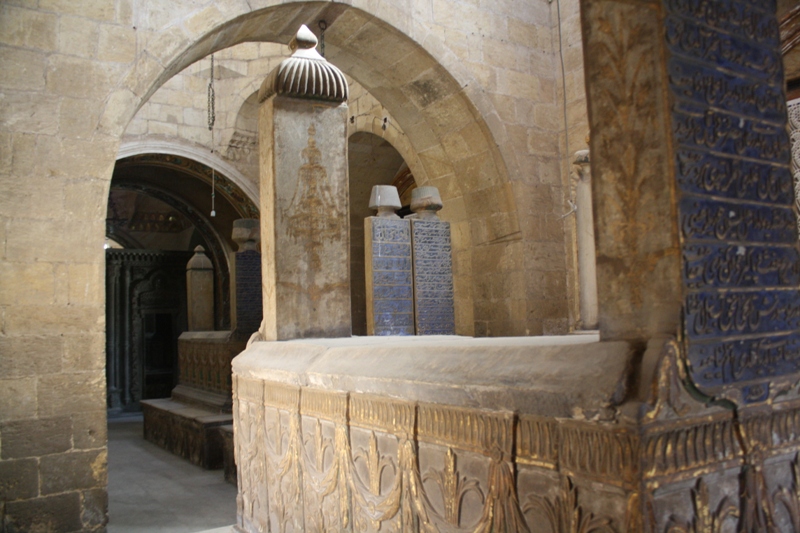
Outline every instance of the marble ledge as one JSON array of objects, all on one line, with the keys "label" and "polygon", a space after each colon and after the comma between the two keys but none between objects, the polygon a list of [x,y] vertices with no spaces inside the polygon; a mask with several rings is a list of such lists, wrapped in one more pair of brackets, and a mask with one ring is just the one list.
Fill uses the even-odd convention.
[{"label": "marble ledge", "polygon": [[233,373],[238,377],[316,389],[372,394],[410,401],[554,417],[572,417],[581,412],[594,412],[623,402],[635,352],[628,342],[599,342],[598,335],[573,335],[553,337],[476,338],[453,336],[397,337],[359,337],[332,339],[309,339],[273,342],[255,342],[232,361]]}]

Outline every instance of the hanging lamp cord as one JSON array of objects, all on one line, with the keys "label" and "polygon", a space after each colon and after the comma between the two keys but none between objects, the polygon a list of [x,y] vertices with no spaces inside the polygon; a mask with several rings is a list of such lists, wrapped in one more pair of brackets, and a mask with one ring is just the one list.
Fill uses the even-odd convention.
[{"label": "hanging lamp cord", "polygon": [[[214,78],[214,55],[209,56],[211,61],[210,76],[207,93],[208,99],[207,106],[208,128],[210,132],[211,144],[211,153],[214,154],[214,126],[216,117],[215,114],[215,101]],[[212,183],[211,206],[211,211],[210,216],[215,218],[215,198],[216,194],[215,189],[215,171],[212,165]]]}]

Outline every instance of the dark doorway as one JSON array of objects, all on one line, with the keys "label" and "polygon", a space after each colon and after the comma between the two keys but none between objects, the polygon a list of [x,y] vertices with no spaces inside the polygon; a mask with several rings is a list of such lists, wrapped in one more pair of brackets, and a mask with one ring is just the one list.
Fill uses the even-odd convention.
[{"label": "dark doorway", "polygon": [[168,397],[176,383],[177,369],[177,339],[180,333],[176,323],[178,318],[174,312],[147,312],[143,314],[144,365],[143,388],[142,399],[152,399]]},{"label": "dark doorway", "polygon": [[107,306],[106,305],[108,405],[110,412],[139,411],[139,401],[144,399],[168,397],[177,380],[177,338],[186,328],[186,264],[194,253],[178,251],[107,249],[106,254],[106,268]]}]

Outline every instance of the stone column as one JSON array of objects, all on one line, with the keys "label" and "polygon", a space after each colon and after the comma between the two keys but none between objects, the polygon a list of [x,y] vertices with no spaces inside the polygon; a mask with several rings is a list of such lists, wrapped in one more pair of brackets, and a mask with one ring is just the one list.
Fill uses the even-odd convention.
[{"label": "stone column", "polygon": [[719,1],[712,10],[703,2],[586,0],[581,2],[590,125],[601,336],[605,339],[651,339],[662,333],[680,338],[688,376],[699,392],[740,406],[769,402],[794,386],[800,378],[800,279],[797,220],[795,214],[780,41],[774,1],[746,2]]},{"label": "stone column", "polygon": [[195,249],[195,254],[187,264],[187,318],[189,331],[214,331],[214,273],[213,266],[209,258],[205,255],[203,247],[198,245]]},{"label": "stone column", "polygon": [[372,190],[369,208],[378,210],[377,216],[365,218],[365,253],[367,316],[367,335],[414,335],[414,308],[412,278],[411,237],[410,221],[401,219],[395,212],[401,205],[396,187],[388,185],[375,185]]},{"label": "stone column", "polygon": [[591,173],[589,154],[588,149],[576,152],[573,163],[573,174],[575,183],[576,225],[580,305],[580,317],[582,329],[596,329],[598,324],[598,311],[595,237],[593,215]]},{"label": "stone column", "polygon": [[256,219],[240,219],[234,221],[232,237],[239,247],[238,251],[234,253],[231,263],[233,270],[231,274],[231,329],[236,340],[247,340],[251,334],[258,330],[262,320],[263,312],[261,265],[261,254],[258,250],[258,245],[260,241],[260,221]]},{"label": "stone column", "polygon": [[411,209],[415,214],[411,221],[415,311],[415,323],[417,335],[455,335],[455,330],[453,280],[450,223],[439,219],[437,213],[443,206],[438,190],[434,187],[418,187],[412,191]]},{"label": "stone column", "polygon": [[342,337],[351,335],[347,151],[346,124],[348,87],[343,74],[316,52],[317,38],[303,25],[290,44],[293,54],[279,65],[265,80],[259,92],[259,144],[260,148],[263,305],[264,324],[261,334],[266,341],[313,337]]}]

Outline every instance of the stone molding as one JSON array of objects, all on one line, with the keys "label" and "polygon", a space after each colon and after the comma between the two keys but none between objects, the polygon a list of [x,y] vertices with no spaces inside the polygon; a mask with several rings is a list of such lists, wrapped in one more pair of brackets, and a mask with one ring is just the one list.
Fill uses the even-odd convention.
[{"label": "stone molding", "polygon": [[145,138],[123,139],[117,155],[117,160],[137,155],[154,154],[174,155],[191,159],[217,171],[233,182],[247,197],[254,205],[259,206],[259,192],[257,182],[253,182],[233,166],[211,153],[208,147],[197,146],[171,139],[157,139],[150,137]]}]

